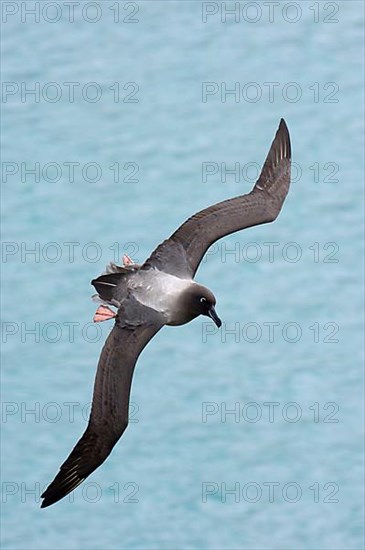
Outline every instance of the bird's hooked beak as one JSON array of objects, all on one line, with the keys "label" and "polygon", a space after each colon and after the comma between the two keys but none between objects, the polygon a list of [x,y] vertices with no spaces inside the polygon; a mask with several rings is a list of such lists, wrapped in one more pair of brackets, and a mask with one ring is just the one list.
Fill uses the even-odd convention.
[{"label": "bird's hooked beak", "polygon": [[222,322],[218,316],[213,305],[211,307],[208,312],[208,316],[212,319],[218,328],[220,328],[222,324]]}]

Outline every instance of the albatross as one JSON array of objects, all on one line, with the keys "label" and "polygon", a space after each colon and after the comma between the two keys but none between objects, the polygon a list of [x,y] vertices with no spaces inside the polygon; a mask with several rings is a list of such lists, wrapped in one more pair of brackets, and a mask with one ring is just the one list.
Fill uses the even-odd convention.
[{"label": "albatross", "polygon": [[[221,322],[215,310],[216,298],[209,289],[193,280],[204,255],[210,246],[220,238],[246,228],[274,221],[280,212],[290,185],[291,155],[290,137],[286,123],[282,118],[259,177],[251,192],[213,205],[195,214],[186,221],[166,240],[160,244],[142,265],[134,264],[126,257],[123,266],[109,264],[107,272],[92,281],[102,305],[94,321],[115,318],[114,325],[105,343],[100,356],[95,379],[90,417],[85,431],[51,483],[42,495],[42,508],[50,506],[70,493],[104,462],[127,427],[131,382],[137,359],[146,345],[164,325],[175,326],[184,324],[201,315],[209,317],[220,328]],[[109,306],[118,308],[115,314]]]}]

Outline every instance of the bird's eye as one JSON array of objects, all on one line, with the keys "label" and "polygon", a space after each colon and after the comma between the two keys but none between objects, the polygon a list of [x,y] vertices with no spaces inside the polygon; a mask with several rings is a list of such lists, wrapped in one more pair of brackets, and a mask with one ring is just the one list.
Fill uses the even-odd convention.
[{"label": "bird's eye", "polygon": [[201,297],[200,299],[200,303],[204,304],[208,301],[207,300],[205,297]]}]

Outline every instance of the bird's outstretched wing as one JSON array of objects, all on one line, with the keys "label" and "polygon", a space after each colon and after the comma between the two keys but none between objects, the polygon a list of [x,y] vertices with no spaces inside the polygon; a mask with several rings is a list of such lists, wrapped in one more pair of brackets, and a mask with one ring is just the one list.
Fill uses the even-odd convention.
[{"label": "bird's outstretched wing", "polygon": [[162,316],[155,311],[140,304],[132,297],[128,297],[119,308],[115,324],[105,343],[99,360],[94,387],[91,413],[87,428],[67,459],[62,465],[58,474],[42,495],[43,501],[41,507],[46,507],[58,501],[72,491],[104,462],[128,425],[128,413],[131,384],[134,368],[139,355],[148,342],[164,324]]},{"label": "bird's outstretched wing", "polygon": [[195,214],[184,223],[165,241],[155,250],[145,264],[146,269],[152,266],[161,267],[165,271],[178,276],[194,276],[203,257],[208,248],[217,240],[231,233],[253,226],[274,221],[278,215],[289,189],[291,164],[291,147],[289,133],[285,122],[282,118],[258,180],[250,193],[215,204]]}]

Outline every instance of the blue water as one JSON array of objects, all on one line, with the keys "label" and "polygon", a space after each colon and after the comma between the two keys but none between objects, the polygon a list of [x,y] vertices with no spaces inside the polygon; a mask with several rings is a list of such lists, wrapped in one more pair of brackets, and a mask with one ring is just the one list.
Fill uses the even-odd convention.
[{"label": "blue water", "polygon": [[[64,2],[54,3],[35,20],[23,11],[35,3],[5,2],[14,15],[3,15],[3,81],[8,82],[3,100],[2,257],[3,346],[2,379],[2,544],[4,549],[363,549],[363,269],[363,85],[363,2],[321,2],[281,3],[271,22],[265,4],[241,2],[239,15],[224,17],[222,3],[142,1],[119,5],[119,22],[116,1],[76,6],[73,23]],[[262,164],[281,116],[286,119],[291,134],[295,167],[291,191],[277,222],[232,235],[213,248],[197,277],[217,295],[217,310],[224,322],[220,332],[201,318],[182,328],[166,328],[153,339],[137,365],[132,390],[132,423],[108,460],[69,498],[41,511],[39,493],[54,476],[85,427],[97,360],[111,323],[96,327],[90,324],[95,308],[89,281],[103,271],[105,264],[126,252],[140,262],[186,218],[202,207],[251,189],[257,165]],[[224,174],[224,162],[229,170],[239,163],[240,175]],[[203,180],[202,165],[216,172]],[[203,9],[216,12],[201,20]],[[223,93],[236,87],[238,96]],[[67,94],[74,87],[74,102]]]}]

